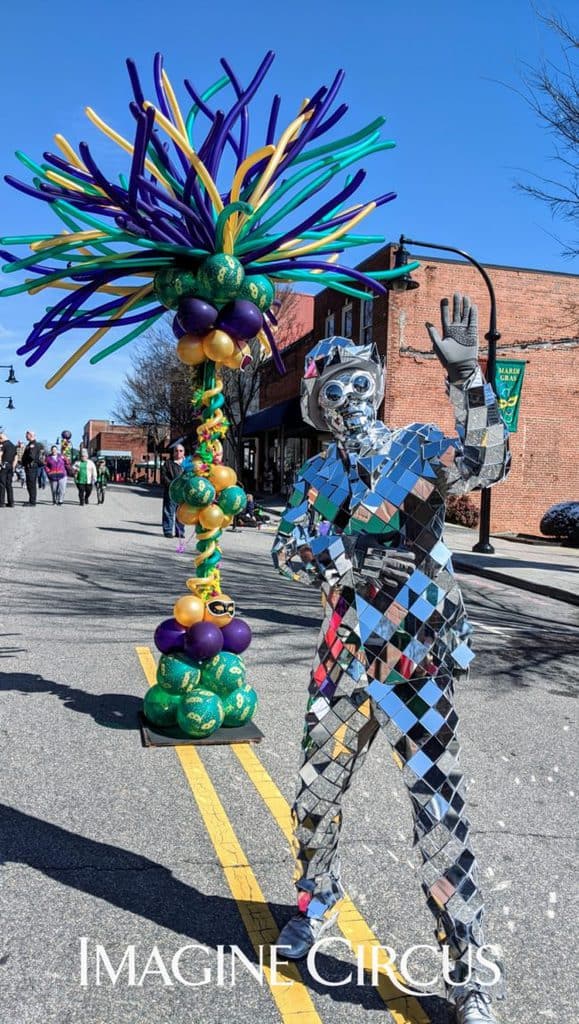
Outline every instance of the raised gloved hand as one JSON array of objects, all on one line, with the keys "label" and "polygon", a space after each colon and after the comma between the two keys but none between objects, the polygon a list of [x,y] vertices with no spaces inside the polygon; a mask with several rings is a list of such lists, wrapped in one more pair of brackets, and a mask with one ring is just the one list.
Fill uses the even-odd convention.
[{"label": "raised gloved hand", "polygon": [[446,371],[450,383],[465,382],[477,366],[478,342],[478,311],[476,305],[471,305],[469,297],[455,293],[453,297],[453,314],[451,323],[449,316],[449,299],[443,299],[441,303],[442,338],[433,324],[425,323],[435,352]]}]

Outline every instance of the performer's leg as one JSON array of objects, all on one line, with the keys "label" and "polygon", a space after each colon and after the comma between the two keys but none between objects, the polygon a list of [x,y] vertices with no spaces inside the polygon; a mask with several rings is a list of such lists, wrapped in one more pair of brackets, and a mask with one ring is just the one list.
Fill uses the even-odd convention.
[{"label": "performer's leg", "polygon": [[458,717],[454,708],[452,677],[448,674],[421,680],[407,680],[398,685],[372,684],[369,689],[376,701],[375,714],[391,743],[410,795],[414,817],[414,844],[418,846],[422,862],[420,870],[421,883],[429,906],[437,921],[436,937],[441,946],[446,945],[453,963],[451,973],[452,985],[448,986],[449,999],[458,999],[467,991],[477,987],[480,979],[487,983],[492,979],[489,970],[482,970],[476,958],[476,952],[484,943],[483,929],[484,905],[478,885],[478,869],[470,841],[470,825],[465,813],[465,793],[464,778],[459,768],[460,749],[457,734]]},{"label": "performer's leg", "polygon": [[342,821],[341,800],[351,784],[354,774],[361,766],[378,728],[372,712],[371,703],[363,690],[356,690],[353,694],[332,700],[317,695],[311,697],[306,715],[302,763],[299,771],[296,797],[292,810],[296,848],[296,882],[298,890],[313,895],[310,903],[303,897],[301,905],[310,916],[319,916],[342,897],[337,850]]},{"label": "performer's leg", "polygon": [[283,956],[296,959],[306,955],[309,949],[335,917],[328,917],[328,912],[344,895],[337,852],[342,819],[341,800],[351,784],[355,772],[359,769],[378,730],[372,711],[371,702],[363,690],[356,690],[350,695],[331,700],[322,696],[316,691],[310,698],[306,715],[302,761],[298,776],[297,795],[292,809],[296,856],[295,880],[298,891],[298,915],[290,920],[280,934],[278,944],[284,946]]}]

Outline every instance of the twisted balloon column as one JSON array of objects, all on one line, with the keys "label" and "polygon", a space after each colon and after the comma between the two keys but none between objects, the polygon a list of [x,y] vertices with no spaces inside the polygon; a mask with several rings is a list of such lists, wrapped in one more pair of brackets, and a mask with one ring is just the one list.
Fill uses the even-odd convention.
[{"label": "twisted balloon column", "polygon": [[[204,459],[205,475],[209,476],[209,465],[222,463],[223,447],[220,439],[228,427],[222,411],[224,401],[222,381],[217,378],[215,363],[207,361],[204,368],[205,386],[201,399],[204,408],[201,416],[202,422],[197,431],[199,446],[196,454]],[[220,561],[222,553],[218,543],[222,533],[222,527],[216,527],[205,530],[201,525],[196,528],[197,534],[197,555],[195,561],[198,577],[207,578],[210,574],[213,583],[219,590],[220,576],[217,567]]]}]

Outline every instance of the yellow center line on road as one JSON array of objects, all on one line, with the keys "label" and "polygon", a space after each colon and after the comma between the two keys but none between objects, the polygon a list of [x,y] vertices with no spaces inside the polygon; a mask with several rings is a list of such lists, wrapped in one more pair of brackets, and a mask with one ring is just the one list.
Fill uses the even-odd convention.
[{"label": "yellow center line on road", "polygon": [[[292,848],[294,841],[290,806],[253,750],[246,744],[234,744],[231,748]],[[373,971],[372,947],[380,947],[380,942],[347,894],[340,904],[338,925],[342,933],[355,951],[362,949],[364,965],[368,970]],[[378,975],[377,990],[396,1024],[431,1024],[431,1020],[415,997],[403,995],[392,979],[382,968]],[[390,972],[404,987],[410,987],[392,965]]]},{"label": "yellow center line on road", "polygon": [[[275,944],[279,930],[254,874],[198,753],[195,747],[183,745],[174,747],[223,870],[232,895],[235,900],[248,935],[257,954],[267,953],[269,947]],[[284,1024],[321,1024],[321,1019],[295,965],[281,966],[281,957],[278,982],[274,985],[270,968],[264,965],[264,974]],[[149,686],[156,683],[156,664],[149,647],[136,646],[136,651]]]}]

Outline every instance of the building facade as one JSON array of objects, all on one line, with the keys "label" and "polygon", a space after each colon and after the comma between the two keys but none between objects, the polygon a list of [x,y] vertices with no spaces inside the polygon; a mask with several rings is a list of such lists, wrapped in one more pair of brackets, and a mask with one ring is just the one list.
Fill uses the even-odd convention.
[{"label": "building facade", "polygon": [[[492,531],[538,534],[540,519],[549,506],[559,501],[579,498],[579,276],[486,264],[496,292],[500,338],[496,357],[526,362],[517,433],[511,434],[512,469],[507,481],[492,491]],[[420,286],[409,292],[393,292],[363,302],[326,289],[315,297],[313,330],[283,352],[288,373],[281,378],[267,365],[262,375],[260,420],[252,419],[257,442],[278,459],[278,479],[316,452],[328,438],[300,425],[297,399],[305,354],[314,340],[334,334],[350,337],[357,343],[375,342],[386,363],[386,388],[382,416],[392,428],[418,420],[437,423],[452,433],[454,429],[451,407],[446,397],[443,370],[433,354],[424,322],[440,323],[440,300],[457,292],[468,294],[479,307],[480,357],[484,367],[487,352],[484,334],[488,328],[489,304],[488,291],[479,272],[468,263],[416,255],[422,266],[411,276]],[[360,270],[383,269],[393,266],[396,247],[387,245],[361,264]]]},{"label": "building facade", "polygon": [[146,430],[113,423],[106,420],[88,420],[83,429],[83,446],[88,449],[89,457],[94,460],[104,458],[113,482],[123,482],[133,479],[153,480],[154,474],[156,453]]}]

